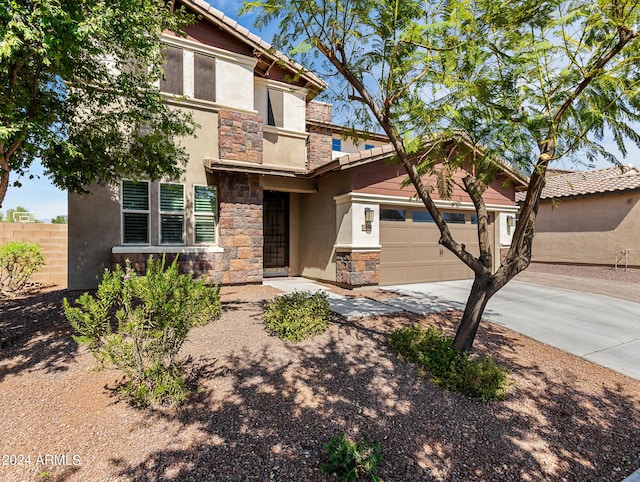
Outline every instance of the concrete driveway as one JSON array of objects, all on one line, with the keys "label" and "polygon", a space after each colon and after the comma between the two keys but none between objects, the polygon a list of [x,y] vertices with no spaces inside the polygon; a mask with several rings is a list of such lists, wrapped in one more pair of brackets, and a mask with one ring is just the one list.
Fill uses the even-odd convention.
[{"label": "concrete driveway", "polygon": [[[631,377],[640,380],[640,303],[589,293],[512,281],[491,299],[484,314],[484,318],[530,337]],[[430,303],[446,305],[463,310],[473,280],[454,281],[390,286],[382,288]]]}]

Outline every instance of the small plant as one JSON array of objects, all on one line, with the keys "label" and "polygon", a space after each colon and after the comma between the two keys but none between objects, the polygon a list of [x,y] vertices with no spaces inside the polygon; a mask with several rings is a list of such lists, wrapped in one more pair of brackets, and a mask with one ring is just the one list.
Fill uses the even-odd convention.
[{"label": "small plant", "polygon": [[451,391],[462,393],[480,401],[486,402],[491,399],[500,400],[505,398],[508,378],[506,369],[497,365],[491,357],[479,358],[470,357],[468,353],[460,353],[452,347],[453,341],[434,326],[425,330],[418,326],[394,330],[389,337],[389,344],[393,347],[406,359],[414,362],[432,375],[432,381]]},{"label": "small plant", "polygon": [[340,436],[333,437],[324,447],[329,456],[329,462],[319,468],[322,472],[328,474],[334,474],[341,477],[342,482],[356,481],[363,477],[369,477],[369,480],[376,482],[381,479],[376,475],[377,467],[380,462],[379,449],[379,443],[376,441],[371,442],[365,434],[363,442],[352,441],[344,433]]},{"label": "small plant", "polygon": [[190,275],[179,274],[177,259],[165,270],[165,259],[155,260],[150,256],[145,276],[138,276],[128,262],[124,272],[119,265],[114,271],[106,271],[95,295],[83,294],[77,301],[77,307],[72,307],[65,298],[64,305],[67,318],[77,333],[74,338],[78,343],[87,347],[97,359],[100,368],[109,363],[125,373],[126,381],[120,388],[133,406],[145,407],[152,403],[161,404],[167,402],[179,404],[185,401],[188,394],[184,374],[177,360],[178,353],[193,326],[204,324],[220,316],[221,310],[218,287],[212,287],[202,281],[193,281]]},{"label": "small plant", "polygon": [[13,241],[5,244],[0,247],[0,292],[5,295],[12,296],[18,293],[24,289],[34,273],[44,264],[44,259],[40,245],[36,243]]},{"label": "small plant", "polygon": [[280,296],[269,302],[266,307],[263,316],[267,330],[272,334],[294,343],[323,332],[329,327],[330,309],[327,294],[319,291],[314,293],[296,291],[292,293]]}]

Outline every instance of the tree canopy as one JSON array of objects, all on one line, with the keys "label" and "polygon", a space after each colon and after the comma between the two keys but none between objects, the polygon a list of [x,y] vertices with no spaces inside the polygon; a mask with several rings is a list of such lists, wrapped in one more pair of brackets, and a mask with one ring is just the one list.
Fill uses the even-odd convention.
[{"label": "tree canopy", "polygon": [[[302,62],[342,79],[342,99],[355,109],[360,126],[380,125],[389,137],[410,180],[441,231],[440,243],[471,268],[476,278],[453,346],[462,351],[470,349],[487,300],[530,263],[537,208],[548,164],[564,157],[589,163],[602,156],[616,163],[621,162],[603,146],[603,137],[610,132],[624,156],[628,141],[640,146],[640,137],[633,127],[640,119],[640,47],[638,39],[640,8],[636,0],[444,0],[436,3],[413,0],[258,0],[245,2],[245,9],[259,9],[258,26],[279,19],[282,31],[274,40],[275,47],[300,55]],[[508,253],[498,269],[494,269],[487,213],[482,195],[498,164],[519,168],[528,175],[528,190]],[[479,255],[473,254],[454,239],[431,194],[437,189],[444,198],[453,179],[450,173],[465,164],[469,168],[462,184],[478,212]],[[472,146],[471,154],[462,155],[451,141],[461,139]],[[433,186],[424,184],[426,172],[436,181]]]},{"label": "tree canopy", "polygon": [[188,115],[168,108],[158,90],[157,81],[162,74],[163,59],[159,35],[166,29],[179,33],[191,17],[181,10],[172,11],[164,0],[58,0],[52,1],[0,0],[0,192],[0,207],[12,176],[27,174],[34,160],[40,159],[46,174],[56,186],[75,192],[84,192],[86,186],[94,182],[107,183],[123,176],[145,176],[155,179],[165,175],[176,177],[186,159],[185,153],[174,141],[175,137],[194,134],[194,124]]}]

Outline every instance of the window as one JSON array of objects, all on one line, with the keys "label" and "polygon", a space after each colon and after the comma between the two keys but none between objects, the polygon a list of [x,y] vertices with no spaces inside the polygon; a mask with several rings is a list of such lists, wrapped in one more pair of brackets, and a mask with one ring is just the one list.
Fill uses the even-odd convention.
[{"label": "window", "polygon": [[476,213],[472,213],[474,214],[471,214],[471,223],[474,224],[478,224],[478,217]]},{"label": "window", "polygon": [[364,150],[367,150],[372,149],[376,146],[369,144],[365,144],[364,146]]},{"label": "window", "polygon": [[339,139],[332,139],[332,150],[335,151],[341,151],[341,140]]},{"label": "window", "polygon": [[184,199],[184,186],[179,184],[160,183],[160,240],[161,244],[184,244],[184,222],[185,218],[184,213],[185,204]]},{"label": "window", "polygon": [[405,210],[399,209],[380,209],[380,221],[398,221],[402,222],[405,221]]},{"label": "window", "polygon": [[284,97],[282,91],[275,89],[267,89],[267,125],[281,127],[283,127],[284,117]]},{"label": "window", "polygon": [[458,213],[446,212],[444,213],[443,214],[444,219],[447,223],[454,224],[465,224],[465,214],[463,213]]},{"label": "window", "polygon": [[217,195],[216,188],[212,186],[194,186],[195,241],[196,244],[211,244],[216,242],[215,226],[215,222]]},{"label": "window", "polygon": [[413,222],[433,223],[435,222],[433,218],[429,212],[425,210],[415,210],[412,212],[412,216]]},{"label": "window", "polygon": [[166,63],[164,67],[164,74],[160,81],[160,91],[177,95],[183,95],[184,91],[183,79],[184,75],[183,70],[183,66],[184,62],[183,57],[183,50],[180,48],[166,45],[163,52],[166,59]]},{"label": "window", "polygon": [[149,182],[136,182],[124,180],[122,183],[122,191],[121,195],[122,203],[122,227],[123,244],[149,244]]},{"label": "window", "polygon": [[210,56],[195,52],[194,55],[194,98],[214,102],[215,100],[215,58]]}]

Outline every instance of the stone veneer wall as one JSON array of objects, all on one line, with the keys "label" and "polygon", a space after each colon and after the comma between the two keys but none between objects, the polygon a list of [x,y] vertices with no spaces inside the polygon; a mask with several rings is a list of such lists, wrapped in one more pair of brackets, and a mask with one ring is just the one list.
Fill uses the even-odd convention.
[{"label": "stone veneer wall", "polygon": [[219,134],[219,155],[220,159],[229,159],[262,164],[263,160],[263,116],[221,109],[218,114]]},{"label": "stone veneer wall", "polygon": [[336,282],[341,285],[353,287],[379,284],[380,278],[380,251],[373,251],[359,252],[356,251],[352,252],[336,252]]},{"label": "stone veneer wall", "polygon": [[222,282],[231,284],[248,283],[258,283],[262,281],[263,267],[263,196],[258,174],[228,173],[219,173],[219,230],[220,244],[224,248],[222,269],[224,273]]},{"label": "stone veneer wall", "polygon": [[[332,131],[329,126],[323,126],[315,124],[308,124],[307,129],[309,134],[307,152],[307,169],[312,170],[322,165],[326,164],[332,160]],[[306,117],[308,121],[317,123],[328,124],[332,123],[332,105],[320,102],[313,101],[306,104]]]},{"label": "stone veneer wall", "polygon": [[[182,272],[191,273],[197,278],[209,278],[213,283],[234,284],[261,283],[263,273],[263,225],[262,190],[259,185],[259,175],[236,173],[220,173],[218,189],[219,197],[219,223],[218,227],[219,245],[225,250],[220,253],[191,253],[179,255],[179,265]],[[112,255],[112,263],[124,265],[127,259],[132,263],[132,267],[140,273],[144,273],[148,254],[134,253]],[[173,261],[175,254],[166,254],[167,264]],[[161,247],[157,253],[153,253],[155,257],[162,257]]]}]

